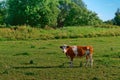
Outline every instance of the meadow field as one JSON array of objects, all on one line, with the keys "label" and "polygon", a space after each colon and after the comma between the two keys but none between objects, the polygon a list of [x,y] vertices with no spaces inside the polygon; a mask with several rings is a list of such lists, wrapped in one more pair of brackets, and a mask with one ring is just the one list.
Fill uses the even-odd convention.
[{"label": "meadow field", "polygon": [[[120,36],[112,36],[110,37],[103,37],[83,38],[63,39],[43,40],[16,40],[4,41],[0,41],[0,80],[120,80]],[[94,56],[93,54],[94,63],[92,68],[88,67],[84,67],[85,59],[85,57],[79,59],[79,58],[74,59],[73,65],[74,64],[73,68],[69,68],[69,63],[68,65],[69,60],[61,50],[59,47],[59,46],[63,44],[74,45],[90,45],[94,47]]]}]

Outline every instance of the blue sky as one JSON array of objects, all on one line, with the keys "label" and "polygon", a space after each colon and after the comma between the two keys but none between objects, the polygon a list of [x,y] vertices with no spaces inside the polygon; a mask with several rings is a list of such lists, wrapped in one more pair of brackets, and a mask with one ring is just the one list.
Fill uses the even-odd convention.
[{"label": "blue sky", "polygon": [[83,0],[87,6],[88,9],[92,11],[97,13],[101,20],[102,19],[104,21],[109,20],[114,18],[115,14],[115,12],[116,12],[119,7],[120,9],[120,0]]}]

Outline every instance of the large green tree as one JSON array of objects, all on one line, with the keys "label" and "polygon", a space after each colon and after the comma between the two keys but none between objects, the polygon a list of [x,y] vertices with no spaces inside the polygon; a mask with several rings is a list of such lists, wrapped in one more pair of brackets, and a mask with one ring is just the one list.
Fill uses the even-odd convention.
[{"label": "large green tree", "polygon": [[47,0],[9,0],[7,1],[9,6],[8,9],[8,23],[12,25],[20,25],[27,24],[32,26],[36,26],[40,25],[38,26],[43,27],[46,25],[52,26],[56,26],[56,21],[57,21],[56,17],[58,16],[59,10],[57,7],[58,3],[56,0],[51,0],[53,1]]}]

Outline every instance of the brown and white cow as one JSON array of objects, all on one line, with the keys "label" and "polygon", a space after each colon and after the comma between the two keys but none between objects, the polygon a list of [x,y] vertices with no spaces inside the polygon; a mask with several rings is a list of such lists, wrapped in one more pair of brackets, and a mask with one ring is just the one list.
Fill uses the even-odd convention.
[{"label": "brown and white cow", "polygon": [[69,57],[71,61],[70,62],[70,67],[74,66],[73,65],[73,60],[75,57],[79,57],[86,56],[86,62],[85,66],[87,66],[89,63],[91,67],[93,65],[93,61],[92,57],[93,53],[93,47],[91,46],[72,46],[64,45],[59,47],[63,50],[63,54],[64,52],[68,58]]}]

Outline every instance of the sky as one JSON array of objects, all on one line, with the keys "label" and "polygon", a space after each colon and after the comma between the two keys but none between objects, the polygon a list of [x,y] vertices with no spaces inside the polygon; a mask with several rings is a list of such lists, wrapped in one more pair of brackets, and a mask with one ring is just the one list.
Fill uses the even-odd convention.
[{"label": "sky", "polygon": [[99,18],[103,20],[104,21],[113,19],[115,16],[115,12],[116,12],[119,7],[120,9],[120,0],[83,0],[85,4],[86,4],[88,9],[98,14]]}]

